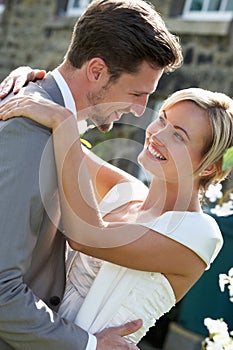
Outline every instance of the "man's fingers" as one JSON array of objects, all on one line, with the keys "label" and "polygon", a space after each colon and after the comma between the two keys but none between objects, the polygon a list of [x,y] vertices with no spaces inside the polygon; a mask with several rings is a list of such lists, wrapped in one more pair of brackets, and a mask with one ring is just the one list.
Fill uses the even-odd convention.
[{"label": "man's fingers", "polygon": [[127,340],[123,337],[135,332],[142,327],[142,320],[136,320],[127,323],[121,326],[107,328],[96,334],[95,333],[97,340],[97,350],[103,350],[101,349],[110,350],[122,349],[129,350],[138,350],[138,347],[134,344],[127,341]]},{"label": "man's fingers", "polygon": [[136,320],[127,323],[121,326],[117,327],[118,329],[117,333],[121,336],[125,336],[135,332],[142,327],[142,320]]}]

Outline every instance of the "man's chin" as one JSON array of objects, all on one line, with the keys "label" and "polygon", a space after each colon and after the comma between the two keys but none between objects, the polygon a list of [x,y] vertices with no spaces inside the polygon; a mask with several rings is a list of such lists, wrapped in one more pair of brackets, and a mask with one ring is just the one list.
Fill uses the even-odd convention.
[{"label": "man's chin", "polygon": [[99,125],[97,126],[98,130],[102,132],[103,133],[109,132],[112,128],[113,127],[113,123],[108,123],[110,124],[105,124]]}]

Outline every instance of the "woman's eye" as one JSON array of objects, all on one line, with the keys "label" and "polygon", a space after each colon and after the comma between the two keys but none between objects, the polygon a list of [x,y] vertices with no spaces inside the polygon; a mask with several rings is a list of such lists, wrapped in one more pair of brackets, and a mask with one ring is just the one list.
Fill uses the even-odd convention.
[{"label": "woman's eye", "polygon": [[163,117],[159,116],[159,120],[164,126],[165,124],[165,119]]},{"label": "woman's eye", "polygon": [[176,131],[174,134],[176,138],[180,140],[180,141],[184,141],[183,137],[178,133]]}]

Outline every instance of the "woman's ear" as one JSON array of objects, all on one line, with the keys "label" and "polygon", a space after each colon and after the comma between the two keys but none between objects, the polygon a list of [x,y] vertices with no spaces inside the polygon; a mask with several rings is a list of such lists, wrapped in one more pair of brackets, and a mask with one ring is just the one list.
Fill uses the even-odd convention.
[{"label": "woman's ear", "polygon": [[200,177],[204,176],[208,176],[213,173],[217,170],[217,168],[215,164],[213,164],[209,166],[205,169],[199,174]]},{"label": "woman's ear", "polygon": [[100,81],[98,80],[105,78],[107,74],[108,76],[108,71],[107,66],[104,60],[98,57],[94,58],[92,58],[88,63],[86,69],[86,73],[89,81],[93,82]]}]

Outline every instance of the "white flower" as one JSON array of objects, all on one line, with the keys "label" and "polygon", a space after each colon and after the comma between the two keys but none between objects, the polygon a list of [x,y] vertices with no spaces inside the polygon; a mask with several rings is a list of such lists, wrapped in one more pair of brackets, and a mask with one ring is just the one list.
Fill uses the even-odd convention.
[{"label": "white flower", "polygon": [[228,285],[229,294],[230,298],[230,301],[233,302],[233,268],[232,268],[228,271],[228,275],[226,274],[219,274],[219,282],[220,290],[223,292],[225,289],[225,285],[229,284]]},{"label": "white flower", "polygon": [[233,282],[232,279],[228,287],[229,291],[229,296],[232,297],[233,297]]},{"label": "white flower", "polygon": [[216,205],[215,208],[212,208],[211,211],[214,214],[218,216],[228,216],[233,214],[233,202],[231,201],[227,201],[229,202],[225,202],[220,206],[221,205]]},{"label": "white flower", "polygon": [[207,350],[233,350],[233,340],[230,335],[228,331],[228,325],[221,319],[214,320],[210,318],[205,318],[204,323],[209,331],[209,338],[205,338],[205,347],[203,347]]},{"label": "white flower", "polygon": [[204,321],[205,326],[208,328],[210,334],[215,334],[228,332],[228,327],[226,323],[222,320],[218,319],[216,320],[209,318],[205,318]]},{"label": "white flower", "polygon": [[228,331],[223,331],[225,332],[222,332],[213,336],[213,338],[214,342],[220,345],[224,346],[230,343],[231,339],[229,335]]},{"label": "white flower", "polygon": [[206,343],[205,348],[207,350],[224,350],[224,348],[220,345],[213,342],[208,339],[206,339]]},{"label": "white flower", "polygon": [[224,292],[225,288],[225,284],[226,285],[230,283],[230,277],[228,275],[224,274],[219,274],[219,285],[221,292]]},{"label": "white flower", "polygon": [[210,202],[214,202],[218,199],[222,197],[223,194],[221,190],[222,189],[222,185],[220,184],[215,184],[217,185],[210,184],[205,194],[205,195],[209,200]]}]

